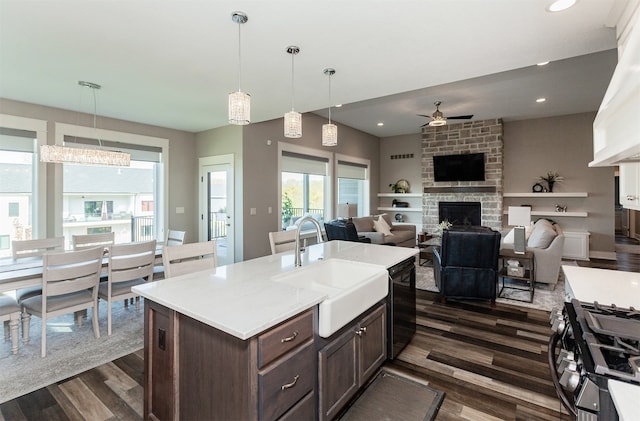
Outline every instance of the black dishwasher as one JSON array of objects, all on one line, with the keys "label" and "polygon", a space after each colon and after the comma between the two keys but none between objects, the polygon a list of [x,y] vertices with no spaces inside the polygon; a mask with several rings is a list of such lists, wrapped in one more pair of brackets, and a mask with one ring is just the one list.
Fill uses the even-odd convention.
[{"label": "black dishwasher", "polygon": [[416,279],[415,258],[410,258],[388,269],[390,279],[389,292],[387,297],[388,313],[387,321],[388,345],[387,354],[389,360],[394,359],[411,340],[416,330],[416,292],[415,285]]}]

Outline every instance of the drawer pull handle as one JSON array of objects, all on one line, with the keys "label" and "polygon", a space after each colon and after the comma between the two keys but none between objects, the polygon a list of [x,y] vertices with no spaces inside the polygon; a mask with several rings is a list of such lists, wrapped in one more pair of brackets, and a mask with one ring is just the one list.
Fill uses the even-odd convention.
[{"label": "drawer pull handle", "polygon": [[294,331],[292,335],[288,337],[281,339],[281,343],[284,343],[292,341],[297,337],[299,333],[296,331]]},{"label": "drawer pull handle", "polygon": [[281,386],[281,390],[283,391],[290,388],[294,387],[297,382],[299,378],[299,375],[296,375],[291,383],[288,383]]},{"label": "drawer pull handle", "polygon": [[355,332],[358,336],[362,336],[363,333],[366,334],[366,329],[367,331],[366,327],[362,327],[355,331]]}]

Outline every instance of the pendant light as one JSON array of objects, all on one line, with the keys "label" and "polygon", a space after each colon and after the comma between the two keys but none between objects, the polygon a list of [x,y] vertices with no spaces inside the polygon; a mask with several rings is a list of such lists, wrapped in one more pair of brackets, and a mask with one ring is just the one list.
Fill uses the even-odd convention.
[{"label": "pendant light", "polygon": [[331,68],[324,69],[324,74],[329,76],[329,107],[328,114],[329,120],[328,124],[324,124],[322,127],[322,146],[337,146],[337,126],[331,123],[331,76],[335,74],[335,69]]},{"label": "pendant light", "polygon": [[294,82],[295,78],[294,67],[294,57],[300,52],[300,48],[297,46],[289,46],[286,50],[287,53],[291,55],[291,106],[291,111],[284,114],[284,136],[288,138],[302,138],[302,118],[300,113],[294,111]]},{"label": "pendant light", "polygon": [[241,29],[240,31],[241,25],[247,22],[248,18],[244,12],[237,11],[232,13],[232,21],[238,24],[238,91],[229,94],[229,123],[236,125],[246,125],[250,123],[250,95],[241,91],[240,87],[241,77]]},{"label": "pendant light", "polygon": [[121,152],[102,149],[102,142],[99,136],[97,136],[97,104],[96,91],[102,88],[100,85],[95,83],[83,81],[79,81],[78,85],[92,89],[93,95],[94,110],[93,117],[93,128],[99,143],[99,147],[95,149],[68,147],[61,145],[42,145],[40,149],[40,162],[74,164],[104,166],[130,166],[130,154]]}]

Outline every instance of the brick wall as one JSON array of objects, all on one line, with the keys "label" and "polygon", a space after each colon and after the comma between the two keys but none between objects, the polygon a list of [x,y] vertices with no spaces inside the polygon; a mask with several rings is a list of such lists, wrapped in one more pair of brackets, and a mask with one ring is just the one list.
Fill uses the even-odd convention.
[{"label": "brick wall", "polygon": [[[466,122],[436,127],[424,126],[422,133],[422,154],[423,216],[423,229],[427,232],[433,232],[438,223],[438,201],[472,201],[481,203],[482,213],[482,224],[498,230],[502,227],[503,157],[503,134],[502,121],[497,119]],[[457,182],[435,182],[433,170],[433,155],[440,155],[481,152],[485,153],[485,181]],[[475,187],[486,191],[473,191]],[[437,188],[438,192],[430,192],[432,188]],[[472,192],[459,192],[465,188]]]}]

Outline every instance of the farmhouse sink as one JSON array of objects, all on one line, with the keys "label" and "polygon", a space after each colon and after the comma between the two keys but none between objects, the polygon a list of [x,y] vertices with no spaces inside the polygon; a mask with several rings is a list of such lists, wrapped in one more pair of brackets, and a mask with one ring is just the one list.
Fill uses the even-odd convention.
[{"label": "farmhouse sink", "polygon": [[332,258],[321,262],[297,268],[287,273],[276,275],[271,278],[274,282],[281,282],[300,289],[310,289],[325,293],[327,297],[319,306],[319,323],[318,334],[322,337],[328,337],[350,322],[363,312],[388,295],[388,274],[384,266]]}]

